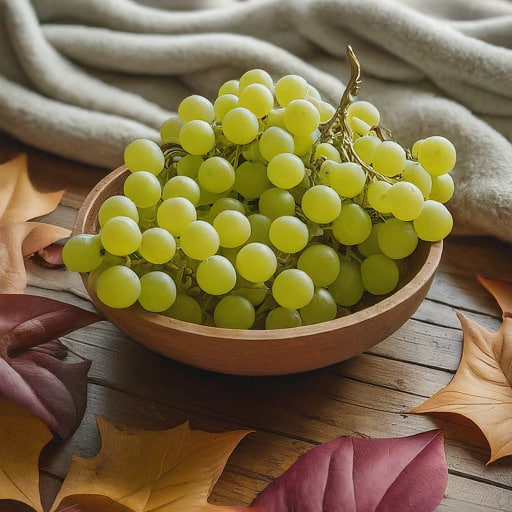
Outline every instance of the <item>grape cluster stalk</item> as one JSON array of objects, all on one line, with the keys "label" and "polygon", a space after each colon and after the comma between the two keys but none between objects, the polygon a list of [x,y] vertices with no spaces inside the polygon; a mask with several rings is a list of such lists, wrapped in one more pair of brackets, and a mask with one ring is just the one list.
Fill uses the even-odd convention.
[{"label": "grape cluster stalk", "polygon": [[99,209],[97,234],[76,234],[64,245],[63,260],[70,270],[88,274],[89,285],[104,304],[112,308],[138,307],[188,322],[236,329],[297,327],[333,320],[392,293],[398,287],[408,261],[421,241],[428,243],[444,239],[450,232],[454,223],[445,203],[454,195],[454,184],[450,174],[457,160],[453,143],[438,134],[416,141],[410,149],[402,147],[382,125],[376,105],[359,99],[360,65],[350,46],[346,51],[352,74],[337,107],[324,100],[316,88],[299,75],[289,74],[275,80],[263,69],[252,69],[220,86],[215,101],[196,94],[182,99],[177,114],[161,124],[159,143],[146,139],[133,140],[124,150],[124,163],[130,172],[123,185],[123,193],[107,198]]}]

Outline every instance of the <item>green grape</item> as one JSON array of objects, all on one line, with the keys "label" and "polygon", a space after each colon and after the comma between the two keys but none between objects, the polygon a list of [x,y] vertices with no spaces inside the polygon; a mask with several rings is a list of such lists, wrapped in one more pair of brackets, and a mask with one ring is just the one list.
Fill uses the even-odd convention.
[{"label": "green grape", "polygon": [[276,126],[284,130],[286,130],[284,119],[285,109],[282,107],[278,107],[271,110],[267,116],[266,123],[267,127]]},{"label": "green grape", "polygon": [[338,194],[331,188],[325,185],[316,185],[306,190],[302,197],[301,206],[304,213],[308,219],[318,224],[326,224],[332,222],[339,216],[341,209],[341,200]]},{"label": "green grape", "polygon": [[192,95],[183,99],[178,106],[178,116],[185,122],[196,120],[201,120],[210,123],[214,120],[214,108],[211,102],[205,97],[198,95]]},{"label": "green grape", "polygon": [[244,88],[240,93],[238,100],[239,106],[246,108],[252,112],[257,118],[261,118],[267,115],[274,106],[274,98],[272,92],[267,87],[262,84],[257,83],[253,83]]},{"label": "green grape", "polygon": [[166,263],[172,259],[176,251],[176,242],[173,236],[166,230],[160,227],[153,227],[144,231],[142,234],[140,245],[138,250],[140,255],[147,261],[154,264],[162,264]]},{"label": "green grape", "polygon": [[413,253],[417,246],[418,242],[418,237],[411,223],[394,218],[388,218],[381,226],[378,233],[378,244],[382,253],[393,259],[401,259],[406,257]]},{"label": "green grape", "polygon": [[270,311],[267,315],[265,321],[265,329],[269,330],[274,329],[280,329],[300,327],[302,324],[302,319],[299,312],[295,309],[286,308],[279,306]]},{"label": "green grape", "polygon": [[160,127],[160,134],[162,142],[170,142],[177,143],[179,140],[179,134],[181,129],[184,124],[183,120],[176,116],[173,116],[164,121]]},{"label": "green grape", "polygon": [[321,100],[321,95],[317,88],[310,84],[308,87],[308,91],[307,96],[311,96],[316,98],[319,100]]},{"label": "green grape", "polygon": [[285,125],[287,130],[294,135],[307,135],[314,131],[318,128],[320,121],[320,115],[318,109],[310,102],[304,99],[298,99],[296,100],[292,100],[285,108],[284,119]]},{"label": "green grape", "polygon": [[280,216],[272,221],[269,231],[269,237],[271,242],[279,251],[287,253],[297,253],[306,247],[309,239],[309,232],[306,224],[296,217],[292,216]]},{"label": "green grape", "polygon": [[62,259],[65,266],[70,270],[74,272],[90,272],[99,267],[102,263],[104,259],[104,252],[99,235],[91,234],[77,234],[67,240],[62,250]]},{"label": "green grape", "polygon": [[412,161],[408,160],[402,173],[402,180],[411,183],[415,185],[419,188],[423,195],[424,199],[428,198],[431,193],[433,180],[429,173],[426,172],[421,165],[417,162]]},{"label": "green grape", "polygon": [[122,216],[118,216],[110,219],[101,227],[100,232],[101,243],[106,251],[115,256],[125,256],[134,253],[139,247],[142,235],[138,224],[131,218]]},{"label": "green grape", "polygon": [[173,197],[183,197],[187,199],[196,207],[200,198],[200,188],[197,182],[193,179],[187,176],[178,176],[180,175],[171,177],[162,188],[162,199],[164,200]]},{"label": "green grape", "polygon": [[441,203],[445,203],[450,200],[454,193],[454,183],[453,179],[450,174],[447,173],[442,175],[432,178],[432,186],[429,198],[436,201]]},{"label": "green grape", "polygon": [[383,254],[375,254],[366,258],[361,265],[361,275],[364,288],[370,293],[374,295],[384,295],[389,293],[395,289],[398,283],[399,277],[399,270],[395,261]]},{"label": "green grape", "polygon": [[276,156],[283,153],[293,153],[294,149],[294,140],[292,135],[284,129],[277,126],[270,126],[265,130],[264,130],[259,139],[259,150],[261,155],[265,160],[270,161]]},{"label": "green grape", "polygon": [[151,271],[140,277],[140,294],[137,300],[143,309],[152,312],[162,312],[170,308],[175,301],[177,292],[175,283],[169,275],[161,271]]},{"label": "green grape", "polygon": [[273,90],[274,86],[272,78],[269,73],[264,70],[255,68],[257,69],[251,69],[242,74],[239,80],[239,91],[241,92],[250,85],[255,84],[261,84],[268,88],[269,90]]},{"label": "green grape", "polygon": [[201,187],[212,193],[222,193],[231,189],[235,181],[235,171],[229,161],[219,156],[213,156],[204,161],[199,168],[198,173],[198,180]]},{"label": "green grape", "polygon": [[115,195],[107,198],[101,205],[98,212],[98,222],[100,226],[104,225],[106,221],[113,217],[120,216],[124,216],[132,218],[135,222],[139,223],[139,213],[137,208],[133,201],[124,195]]},{"label": "green grape", "polygon": [[353,135],[353,138],[356,139],[362,136],[367,136],[370,131],[372,127],[368,124],[359,118],[355,116],[348,118],[348,123]]},{"label": "green grape", "polygon": [[255,242],[251,242],[242,247],[238,252],[236,257],[235,266],[240,276],[250,282],[257,283],[264,282],[270,279],[274,274],[277,268],[277,259],[272,249],[263,243]]},{"label": "green grape", "polygon": [[239,247],[247,241],[250,235],[251,226],[249,221],[243,213],[233,210],[225,210],[217,214],[213,221],[213,225],[219,236],[221,247],[232,248]]},{"label": "green grape", "polygon": [[336,279],[328,288],[329,291],[337,304],[343,307],[351,307],[358,303],[361,299],[364,293],[364,288],[360,269],[360,265],[357,261],[353,260],[342,259],[340,262],[340,270]]},{"label": "green grape", "polygon": [[417,157],[419,162],[428,173],[432,176],[439,176],[449,172],[454,168],[456,161],[456,150],[452,143],[444,137],[440,136],[432,136],[421,140],[417,147]]},{"label": "green grape", "polygon": [[380,119],[380,114],[377,108],[370,102],[361,100],[353,102],[348,106],[347,111],[347,118],[351,118],[355,117],[361,120],[365,123],[370,127],[374,127],[379,125]]},{"label": "green grape", "polygon": [[370,234],[367,239],[362,242],[357,246],[359,251],[363,256],[367,257],[373,254],[381,253],[382,252],[379,246],[378,239],[378,234],[384,222],[378,222],[372,225]]},{"label": "green grape", "polygon": [[303,156],[308,154],[313,150],[313,146],[319,135],[318,129],[310,133],[295,135],[293,136],[294,140],[294,154],[299,156]]},{"label": "green grape", "polygon": [[372,225],[371,219],[366,210],[355,202],[343,205],[340,215],[336,218],[332,224],[332,229],[334,237],[341,243],[345,245],[357,245],[365,241],[371,233]]},{"label": "green grape", "polygon": [[258,162],[262,162],[264,159],[261,154],[259,148],[259,142],[257,138],[250,143],[244,146],[242,151],[242,155],[245,160],[250,161],[255,163]]},{"label": "green grape", "polygon": [[203,315],[201,307],[196,299],[183,293],[177,293],[175,301],[171,306],[172,307],[161,313],[165,315],[181,321],[196,324],[201,324]]},{"label": "green grape", "polygon": [[225,257],[235,266],[236,257],[240,249],[240,247],[229,248],[225,247],[220,247],[219,251],[219,255],[220,254]]},{"label": "green grape", "polygon": [[353,145],[355,151],[362,161],[369,165],[372,161],[374,152],[376,147],[380,145],[381,141],[377,136],[371,135],[365,135],[356,139]]},{"label": "green grape", "polygon": [[245,215],[246,208],[243,203],[237,199],[230,197],[222,197],[215,200],[210,209],[209,214],[209,218],[210,222],[214,220],[217,215],[223,211],[228,210],[234,210],[241,213]]},{"label": "green grape", "polygon": [[[336,108],[329,103],[323,100],[319,100],[316,106],[319,112],[320,116],[320,123],[325,123],[331,120],[331,118],[336,114]],[[308,100],[311,101],[310,98],[312,97],[308,97]]]},{"label": "green grape", "polygon": [[176,164],[176,171],[178,175],[182,176],[186,176],[192,178],[196,178],[200,166],[204,161],[202,157],[198,155],[184,155]]},{"label": "green grape", "polygon": [[205,292],[211,295],[223,295],[229,292],[235,287],[236,281],[236,272],[234,267],[230,261],[224,256],[215,254],[200,262],[197,268],[196,277],[198,286]]},{"label": "green grape", "polygon": [[174,237],[180,237],[184,230],[189,224],[197,219],[197,213],[195,207],[187,198],[175,197],[164,200],[159,206],[157,210],[157,222],[158,226],[163,228],[170,232]]},{"label": "green grape", "polygon": [[404,149],[397,143],[393,141],[383,141],[375,148],[372,157],[372,165],[374,170],[385,176],[389,177],[399,175],[405,167],[406,159],[406,155]]},{"label": "green grape", "polygon": [[281,106],[286,106],[293,100],[305,98],[309,90],[309,85],[305,79],[298,75],[290,74],[282,77],[276,82],[274,92],[277,100]]},{"label": "green grape", "polygon": [[339,163],[331,160],[324,160],[321,165],[317,176],[317,180],[318,184],[329,185],[330,175],[331,171],[337,167],[338,164]]},{"label": "green grape", "polygon": [[235,108],[239,106],[238,96],[231,94],[225,94],[220,96],[215,100],[214,104],[214,111],[216,120],[222,121],[226,113]]},{"label": "green grape", "polygon": [[158,144],[148,139],[135,139],[126,146],[124,152],[124,161],[127,168],[132,172],[143,171],[147,171],[157,175],[161,172],[165,164],[165,159],[162,151]]},{"label": "green grape", "polygon": [[217,327],[233,329],[250,329],[254,323],[255,319],[255,309],[251,302],[243,296],[235,295],[227,295],[219,301],[214,310],[214,322]]},{"label": "green grape", "polygon": [[263,302],[267,296],[267,289],[264,283],[252,283],[244,279],[239,275],[237,277],[237,284],[235,288],[232,292],[232,294],[241,296],[245,298],[250,301],[253,306],[257,306],[263,303]]},{"label": "green grape", "polygon": [[344,162],[334,166],[331,166],[328,181],[328,185],[342,197],[352,198],[360,194],[364,188],[366,180],[366,175],[362,168],[359,164],[352,162]]},{"label": "green grape", "polygon": [[99,300],[108,307],[119,309],[129,307],[137,301],[141,290],[141,286],[139,278],[135,272],[126,266],[120,265],[114,265],[105,269],[97,278],[95,282],[96,290],[95,290]]},{"label": "green grape", "polygon": [[211,206],[214,202],[222,197],[225,197],[224,193],[214,193],[209,191],[202,187],[200,187],[200,197],[197,206],[199,208],[206,205]]},{"label": "green grape", "polygon": [[413,222],[414,229],[420,239],[432,242],[438,241],[444,239],[451,232],[453,225],[453,219],[449,211],[445,205],[436,201],[430,199],[425,201],[423,209],[419,216]]},{"label": "green grape", "polygon": [[160,200],[162,191],[160,183],[157,177],[153,174],[147,171],[139,171],[129,175],[124,182],[124,194],[139,208],[148,208],[156,205],[159,200]]},{"label": "green grape", "polygon": [[193,120],[185,123],[182,128],[179,135],[179,142],[183,149],[192,155],[205,155],[215,147],[215,134],[211,125],[205,121],[201,120]]},{"label": "green grape", "polygon": [[391,213],[397,218],[401,220],[407,221],[415,219],[421,212],[424,204],[424,198],[420,189],[412,183],[406,182],[395,182],[387,192],[388,201],[389,199],[391,206]]},{"label": "green grape", "polygon": [[308,304],[299,310],[303,325],[310,325],[335,319],[337,315],[337,305],[333,297],[327,289],[323,288],[317,288],[314,292],[312,299]]},{"label": "green grape", "polygon": [[333,161],[341,164],[341,157],[339,151],[331,144],[326,142],[322,142],[316,146],[314,154],[314,159],[316,160],[321,158],[325,158],[327,162],[328,161]]},{"label": "green grape", "polygon": [[289,215],[293,216],[295,213],[295,201],[291,193],[286,190],[275,187],[273,187],[264,191],[259,197],[258,206],[259,212],[272,220],[283,215]]},{"label": "green grape", "polygon": [[289,189],[294,187],[301,183],[305,175],[305,167],[303,162],[299,157],[292,153],[281,153],[272,158],[269,162],[267,168],[267,175],[270,181],[274,186],[285,189]]},{"label": "green grape", "polygon": [[297,268],[306,272],[311,278],[316,287],[326,287],[336,280],[340,270],[340,259],[338,253],[331,247],[324,244],[319,243],[308,246],[300,255],[297,262]]},{"label": "green grape", "polygon": [[314,291],[314,286],[313,282],[306,272],[298,269],[291,268],[281,271],[275,278],[272,287],[272,294],[277,304],[285,308],[296,309],[302,308],[308,304],[313,297]]},{"label": "green grape", "polygon": [[259,131],[259,122],[257,117],[248,109],[241,107],[236,107],[226,113],[222,121],[222,130],[224,135],[228,141],[234,144],[247,144],[254,140],[257,136]]},{"label": "green grape", "polygon": [[227,81],[223,83],[219,89],[218,93],[218,97],[219,97],[226,94],[232,94],[236,96],[238,96],[239,92],[239,81],[235,79],[232,79]]},{"label": "green grape", "polygon": [[367,188],[367,200],[370,207],[380,213],[386,214],[391,213],[391,203],[388,196],[388,193],[391,187],[391,184],[385,181],[381,180],[377,180],[370,183]]},{"label": "green grape", "polygon": [[247,200],[257,199],[261,196],[263,192],[270,188],[271,184],[268,178],[266,166],[260,162],[256,162],[246,161],[238,166],[235,171],[235,182],[232,188]]},{"label": "green grape", "polygon": [[270,245],[269,231],[271,223],[272,223],[271,219],[260,213],[254,213],[247,217],[250,223],[251,229],[251,233],[249,237],[248,242],[260,242],[266,245]]},{"label": "green grape", "polygon": [[186,226],[181,235],[180,242],[180,246],[184,253],[189,257],[196,260],[204,260],[214,255],[220,247],[220,241],[218,233],[212,225],[205,221],[199,220],[195,220]]}]

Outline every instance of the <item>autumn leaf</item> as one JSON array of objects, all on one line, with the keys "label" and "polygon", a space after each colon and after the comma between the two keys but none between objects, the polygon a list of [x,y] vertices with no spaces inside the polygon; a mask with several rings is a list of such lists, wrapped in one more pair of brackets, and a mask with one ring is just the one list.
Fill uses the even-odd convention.
[{"label": "autumn leaf", "polygon": [[78,426],[82,418],[86,407],[87,375],[91,361],[82,361],[72,364],[61,361],[68,349],[56,338],[102,319],[98,315],[74,306],[50,299],[31,295],[17,294],[0,294],[0,394],[25,408],[40,418],[55,432],[62,437],[68,437]]},{"label": "autumn leaf", "polygon": [[23,258],[37,252],[59,240],[68,237],[70,233],[68,229],[39,222],[27,222],[32,219],[52,212],[57,206],[63,194],[63,191],[44,193],[36,190],[29,179],[26,155],[21,155],[16,158],[0,165],[0,233],[0,291],[4,293],[17,293],[23,291],[26,286],[26,275]]},{"label": "autumn leaf", "polygon": [[502,457],[512,454],[512,318],[510,314],[512,301],[512,283],[479,277],[479,281],[494,295],[503,312],[503,322],[498,332],[491,332],[460,313],[458,315],[464,336],[462,357],[455,375],[450,383],[416,408],[412,409],[411,413],[448,413],[461,415],[472,421],[482,432],[489,443],[491,454],[488,464]]}]

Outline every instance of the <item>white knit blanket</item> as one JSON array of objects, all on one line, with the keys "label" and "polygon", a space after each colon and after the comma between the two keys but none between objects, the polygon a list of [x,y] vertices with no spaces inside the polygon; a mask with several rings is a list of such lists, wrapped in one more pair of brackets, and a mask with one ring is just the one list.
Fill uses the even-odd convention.
[{"label": "white knit blanket", "polygon": [[455,218],[454,233],[491,235],[512,242],[512,2],[503,0],[139,0],[0,0],[0,128],[26,143],[75,160],[113,168],[121,163],[123,146],[136,137],[158,138],[158,128],[185,96],[195,92],[213,98],[221,83],[255,67],[265,68],[276,78],[288,73],[300,74],[317,87],[324,97],[337,105],[349,73],[344,51],[350,43],[361,63],[364,78],[359,97],[372,101],[381,111],[382,122],[405,147],[419,138],[435,134],[444,135],[455,144],[459,155],[453,175],[457,192],[448,204]]}]

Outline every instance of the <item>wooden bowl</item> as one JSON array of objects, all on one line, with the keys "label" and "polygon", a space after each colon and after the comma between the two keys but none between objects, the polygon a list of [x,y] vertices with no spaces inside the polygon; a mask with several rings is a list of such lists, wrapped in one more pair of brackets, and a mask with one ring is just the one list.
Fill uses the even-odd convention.
[{"label": "wooden bowl", "polygon": [[[441,258],[442,242],[432,244],[420,242],[416,251],[409,259],[408,269],[397,291],[376,303],[347,316],[319,324],[276,330],[242,330],[218,328],[193,324],[145,311],[136,305],[128,309],[113,309],[105,306],[97,298],[92,290],[88,290],[96,308],[127,335],[148,348],[169,358],[200,368],[229,374],[244,375],[274,375],[296,373],[324,367],[358,355],[386,338],[407,321],[426,296]],[[102,179],[87,197],[78,213],[73,230],[74,234],[97,232],[97,213],[104,200],[110,196],[122,192],[124,180],[130,171],[121,166]],[[87,275],[82,275],[84,283],[87,288]]]}]

